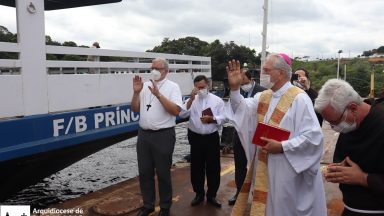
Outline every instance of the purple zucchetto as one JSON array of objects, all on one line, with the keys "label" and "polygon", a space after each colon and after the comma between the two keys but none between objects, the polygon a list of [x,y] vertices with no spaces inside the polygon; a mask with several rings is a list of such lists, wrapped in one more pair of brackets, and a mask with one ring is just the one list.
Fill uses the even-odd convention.
[{"label": "purple zucchetto", "polygon": [[287,55],[283,53],[279,53],[281,54],[277,54],[282,57],[289,66],[292,66],[292,62],[290,57]]}]

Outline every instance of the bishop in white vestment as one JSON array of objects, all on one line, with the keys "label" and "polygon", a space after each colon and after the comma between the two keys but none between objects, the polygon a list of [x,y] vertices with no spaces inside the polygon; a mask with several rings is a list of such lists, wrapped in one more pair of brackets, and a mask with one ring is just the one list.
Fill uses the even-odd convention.
[{"label": "bishop in white vestment", "polygon": [[[268,152],[267,166],[268,170],[268,190],[265,215],[270,216],[323,216],[327,215],[325,195],[320,167],[320,161],[323,154],[323,135],[310,99],[304,91],[295,95],[285,113],[279,121],[279,127],[290,131],[290,136],[288,140],[280,142],[266,138],[267,144],[261,149]],[[235,126],[238,132],[249,162],[253,159],[256,150],[256,145],[252,144],[252,139],[258,121],[269,123],[272,115],[282,96],[287,93],[289,89],[294,87],[289,81],[291,76],[291,61],[286,54],[273,54],[266,59],[261,76],[261,84],[273,91],[263,120],[257,118],[258,110],[262,93],[258,93],[252,98],[244,98],[239,92],[240,66],[238,61],[231,61],[227,68],[229,84],[231,89],[230,104],[227,109],[229,119]]]}]

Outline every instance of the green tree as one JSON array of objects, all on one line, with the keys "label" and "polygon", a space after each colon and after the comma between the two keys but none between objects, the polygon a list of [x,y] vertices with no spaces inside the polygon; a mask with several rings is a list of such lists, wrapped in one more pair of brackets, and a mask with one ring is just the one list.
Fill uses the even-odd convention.
[{"label": "green tree", "polygon": [[0,41],[3,42],[11,42],[16,43],[17,41],[17,34],[14,34],[7,29],[6,27],[2,26],[0,26]]},{"label": "green tree", "polygon": [[[87,58],[85,56],[73,55],[65,55],[61,58],[60,58],[61,60],[72,61],[83,61]],[[66,41],[61,45],[64,46],[73,47],[77,47],[77,44],[75,42],[71,41]]]},{"label": "green tree", "polygon": [[65,41],[62,45],[62,46],[77,47],[77,44],[75,42],[71,41]]},{"label": "green tree", "polygon": [[367,57],[372,55],[375,54],[371,51],[364,51],[362,55],[363,56]]},{"label": "green tree", "polygon": [[384,54],[384,46],[380,46],[379,48],[370,50],[368,51],[364,51],[362,55],[363,56],[367,57],[372,55],[375,54]]},{"label": "green tree", "polygon": [[[2,26],[0,26],[0,42],[9,42],[16,43],[17,41],[17,35],[10,32],[6,27]],[[0,52],[0,59],[16,59],[18,58],[18,54],[13,52]]]},{"label": "green tree", "polygon": [[146,51],[152,52],[156,52],[178,54],[183,54],[199,56],[207,56],[211,57],[212,72],[212,76],[213,80],[221,80],[225,79],[226,75],[225,67],[227,63],[230,59],[237,59],[242,63],[246,63],[250,66],[260,65],[260,57],[256,55],[256,51],[244,46],[239,46],[233,42],[223,44],[218,40],[216,40],[211,43],[210,44],[195,37],[186,37],[175,40],[171,40],[165,37],[160,46],[156,46],[151,50]]},{"label": "green tree", "polygon": [[347,79],[347,80],[355,89],[362,97],[368,96],[370,87],[370,66],[368,62],[366,61],[359,61],[352,65],[352,69]]},{"label": "green tree", "polygon": [[[376,67],[372,68],[372,65],[365,59],[353,58],[353,59],[342,60],[342,65],[347,64],[347,70],[346,81],[350,83],[359,94],[363,97],[367,97],[369,93],[370,89],[370,75],[373,69],[375,75],[375,96],[384,96],[384,75],[383,71],[384,69],[382,65],[375,65]],[[302,68],[307,69],[310,73],[311,87],[315,89],[315,90],[319,90],[324,83],[328,80],[336,77],[337,60],[328,60],[310,61],[308,62],[295,60],[293,63],[293,69]],[[344,73],[344,66],[339,76],[343,77]]]},{"label": "green tree", "polygon": [[146,50],[149,52],[167,53],[178,54],[183,54],[187,55],[200,56],[204,55],[203,51],[204,51],[206,46],[208,46],[208,43],[199,39],[195,37],[184,37],[186,38],[182,38],[175,40],[169,40],[169,38],[165,38],[160,46],[156,46],[151,50]]},{"label": "green tree", "polygon": [[59,42],[52,40],[50,36],[47,35],[45,36],[46,40],[46,45],[49,45],[60,46],[63,45]]},{"label": "green tree", "polygon": [[226,65],[225,64],[229,59],[227,55],[224,47],[219,40],[215,40],[207,46],[205,53],[206,55],[211,57],[211,63],[212,71],[214,71],[214,73],[212,73],[212,79],[215,80],[223,80],[225,76],[226,71],[225,67]]},{"label": "green tree", "polygon": [[384,54],[384,46],[380,46],[377,50],[377,53],[382,54]]}]

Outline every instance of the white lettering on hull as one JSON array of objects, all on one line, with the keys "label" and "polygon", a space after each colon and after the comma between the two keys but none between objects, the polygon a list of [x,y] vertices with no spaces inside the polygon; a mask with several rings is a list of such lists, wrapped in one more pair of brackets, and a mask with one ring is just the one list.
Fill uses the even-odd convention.
[{"label": "white lettering on hull", "polygon": [[57,137],[62,135],[66,135],[70,133],[78,133],[83,132],[89,130],[110,127],[127,123],[133,122],[139,120],[139,116],[133,112],[128,108],[124,109],[120,109],[120,107],[116,107],[116,110],[114,111],[97,112],[90,115],[84,115],[72,116],[64,118],[54,119],[52,123],[53,123],[53,137]]}]

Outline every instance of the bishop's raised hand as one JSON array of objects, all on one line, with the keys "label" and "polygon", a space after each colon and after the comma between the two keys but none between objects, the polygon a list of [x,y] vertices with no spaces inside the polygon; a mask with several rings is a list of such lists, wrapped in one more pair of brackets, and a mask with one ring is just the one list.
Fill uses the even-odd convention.
[{"label": "bishop's raised hand", "polygon": [[240,67],[240,63],[238,60],[234,60],[234,59],[230,61],[229,61],[227,66],[226,67],[228,79],[229,86],[231,90],[237,90],[240,88],[242,80],[242,75]]}]

